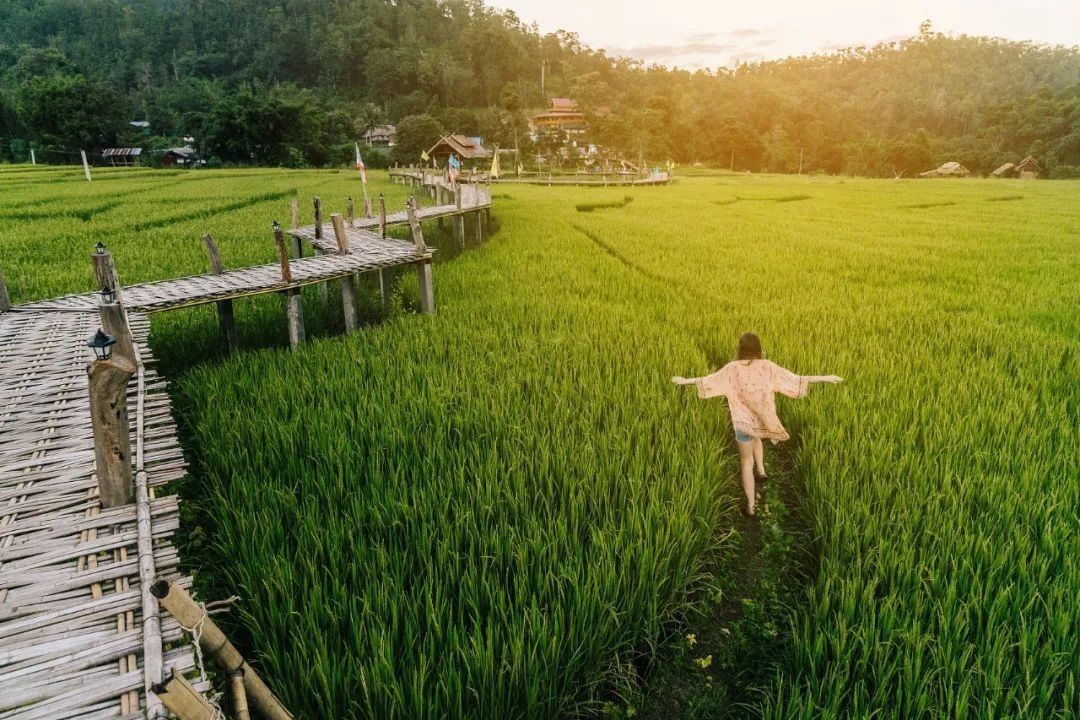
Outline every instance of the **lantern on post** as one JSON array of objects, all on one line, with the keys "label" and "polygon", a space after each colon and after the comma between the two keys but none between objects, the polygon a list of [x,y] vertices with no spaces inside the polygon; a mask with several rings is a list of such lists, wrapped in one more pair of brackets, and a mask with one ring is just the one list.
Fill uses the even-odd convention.
[{"label": "lantern on post", "polygon": [[105,333],[100,327],[94,336],[87,342],[87,346],[94,351],[96,359],[102,361],[110,359],[112,354],[112,347],[116,342],[114,337]]},{"label": "lantern on post", "polygon": [[111,287],[104,287],[100,292],[102,300],[102,303],[108,305],[116,301],[116,291]]},{"label": "lantern on post", "polygon": [[96,254],[101,255],[105,253],[106,247],[103,242],[99,241],[95,246]]}]

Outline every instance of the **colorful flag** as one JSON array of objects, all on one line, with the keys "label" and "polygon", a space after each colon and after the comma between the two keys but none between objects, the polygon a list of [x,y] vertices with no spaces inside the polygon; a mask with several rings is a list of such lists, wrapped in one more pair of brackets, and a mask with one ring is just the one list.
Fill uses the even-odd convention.
[{"label": "colorful flag", "polygon": [[362,160],[358,145],[354,143],[355,147],[355,162],[357,171],[360,173],[361,178],[366,190],[366,169]]},{"label": "colorful flag", "polygon": [[421,161],[423,162],[427,162],[430,158],[430,157],[426,151],[426,150],[421,152]]},{"label": "colorful flag", "polygon": [[494,155],[492,164],[490,172],[490,177],[495,178],[499,178],[501,173],[500,168],[498,149],[496,148]]}]

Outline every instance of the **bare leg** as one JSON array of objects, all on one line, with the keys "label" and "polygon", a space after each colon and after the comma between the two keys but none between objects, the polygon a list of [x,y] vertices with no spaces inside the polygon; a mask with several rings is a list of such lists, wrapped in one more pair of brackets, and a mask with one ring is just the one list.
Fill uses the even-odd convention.
[{"label": "bare leg", "polygon": [[765,477],[766,475],[763,458],[763,444],[761,438],[754,438],[752,442],[754,460],[759,477]]},{"label": "bare leg", "polygon": [[748,503],[748,513],[754,516],[755,500],[755,481],[753,473],[754,463],[753,442],[737,443],[740,455],[741,477],[742,486]]}]

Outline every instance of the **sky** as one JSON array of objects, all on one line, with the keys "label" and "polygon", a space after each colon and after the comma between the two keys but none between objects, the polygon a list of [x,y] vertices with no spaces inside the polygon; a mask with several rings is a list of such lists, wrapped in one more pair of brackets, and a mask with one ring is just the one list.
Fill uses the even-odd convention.
[{"label": "sky", "polygon": [[733,65],[743,62],[819,52],[916,36],[920,23],[929,18],[935,31],[950,34],[985,35],[1071,46],[1080,45],[1080,0],[991,1],[987,0],[905,0],[856,2],[852,0],[661,0],[488,0],[490,5],[515,11],[526,24],[536,22],[544,33],[562,29],[576,32],[584,43],[614,54],[691,70]]}]

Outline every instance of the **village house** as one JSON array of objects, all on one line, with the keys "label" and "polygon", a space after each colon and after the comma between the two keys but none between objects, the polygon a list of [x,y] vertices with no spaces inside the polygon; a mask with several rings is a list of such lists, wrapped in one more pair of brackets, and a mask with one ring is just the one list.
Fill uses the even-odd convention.
[{"label": "village house", "polygon": [[584,133],[588,128],[585,115],[579,109],[576,101],[566,98],[553,98],[548,109],[531,117],[530,126],[531,132],[535,134],[544,130],[559,130],[571,135]]},{"label": "village house", "polygon": [[368,146],[376,146],[393,147],[396,143],[396,126],[392,125],[380,125],[369,129],[363,134],[362,139]]}]

